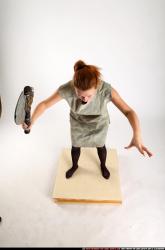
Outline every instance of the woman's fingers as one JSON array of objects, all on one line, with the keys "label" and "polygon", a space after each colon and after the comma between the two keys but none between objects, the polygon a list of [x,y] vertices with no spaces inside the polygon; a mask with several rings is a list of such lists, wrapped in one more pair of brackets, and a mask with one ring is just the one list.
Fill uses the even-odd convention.
[{"label": "woman's fingers", "polygon": [[25,129],[27,125],[23,123],[22,126],[23,129]]},{"label": "woman's fingers", "polygon": [[22,127],[24,130],[27,129],[31,129],[31,125],[28,126],[25,122],[24,124],[23,122]]},{"label": "woman's fingers", "polygon": [[134,145],[130,144],[127,146],[123,148],[128,149],[132,147]]},{"label": "woman's fingers", "polygon": [[152,152],[149,151],[146,147],[142,145],[134,144],[132,142],[127,146],[123,148],[128,149],[134,146],[135,146],[142,155],[145,156],[145,151],[150,158],[153,154],[152,153]]},{"label": "woman's fingers", "polygon": [[142,155],[143,153],[143,156],[145,156],[143,148],[141,146],[137,146],[137,148]]},{"label": "woman's fingers", "polygon": [[142,145],[143,146],[137,146],[137,148],[141,154],[143,154],[144,157],[145,155],[145,151],[150,158],[153,154],[146,148],[146,147]]},{"label": "woman's fingers", "polygon": [[148,155],[150,157],[153,155],[152,152],[151,152],[144,146],[143,145],[143,149]]}]

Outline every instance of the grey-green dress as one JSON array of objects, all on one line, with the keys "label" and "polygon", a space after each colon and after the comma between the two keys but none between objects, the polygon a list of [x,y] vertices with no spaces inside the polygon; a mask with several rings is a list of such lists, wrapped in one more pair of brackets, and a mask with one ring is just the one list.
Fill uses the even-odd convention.
[{"label": "grey-green dress", "polygon": [[58,87],[58,94],[66,100],[70,107],[70,122],[71,136],[72,146],[77,147],[101,147],[105,145],[105,142],[110,121],[108,112],[107,108],[107,104],[111,99],[111,85],[105,81],[101,81],[100,85],[98,86],[97,91],[94,97],[90,101],[90,102],[86,104],[82,104],[80,99],[76,95],[75,90],[72,84],[72,80]]}]

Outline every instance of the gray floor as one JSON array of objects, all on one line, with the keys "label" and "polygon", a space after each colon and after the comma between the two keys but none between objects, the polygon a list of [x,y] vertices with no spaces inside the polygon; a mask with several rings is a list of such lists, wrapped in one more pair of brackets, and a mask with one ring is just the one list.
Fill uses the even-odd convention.
[{"label": "gray floor", "polygon": [[0,150],[1,154],[0,165],[0,215],[3,219],[0,225],[0,246],[13,247],[40,247],[109,247],[116,246],[120,247],[129,246],[135,247],[146,246],[165,246],[165,196],[164,192],[165,188],[165,158],[164,153],[165,149],[164,136],[164,119],[142,119],[143,137],[145,144],[153,151],[154,156],[151,158],[141,156],[135,149],[126,150],[122,148],[129,143],[131,134],[128,125],[127,121],[121,120],[123,122],[113,122],[107,138],[107,147],[116,148],[118,152],[119,166],[123,203],[122,205],[97,204],[69,205],[57,205],[51,199],[54,183],[58,158],[62,148],[69,146],[69,128],[65,129],[67,122],[62,125],[57,121],[56,125],[47,124],[48,128],[41,121],[36,124],[30,135],[24,135],[22,130],[13,124],[7,126],[1,123],[1,131]]}]

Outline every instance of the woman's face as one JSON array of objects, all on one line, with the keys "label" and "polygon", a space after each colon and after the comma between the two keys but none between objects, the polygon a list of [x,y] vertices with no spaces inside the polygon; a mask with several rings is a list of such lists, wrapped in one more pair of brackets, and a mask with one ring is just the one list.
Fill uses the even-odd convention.
[{"label": "woman's face", "polygon": [[85,90],[81,90],[77,88],[75,88],[75,91],[77,96],[82,102],[84,104],[88,103],[93,97],[96,93],[97,89],[93,87],[94,88],[91,88],[87,90],[83,91]]}]

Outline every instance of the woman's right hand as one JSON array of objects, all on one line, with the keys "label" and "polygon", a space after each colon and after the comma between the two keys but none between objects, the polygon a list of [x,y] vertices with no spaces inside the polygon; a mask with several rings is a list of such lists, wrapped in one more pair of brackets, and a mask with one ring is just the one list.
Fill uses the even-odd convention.
[{"label": "woman's right hand", "polygon": [[23,123],[22,126],[23,129],[26,130],[31,130],[32,124],[32,122],[29,126],[25,123]]}]

